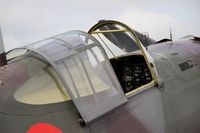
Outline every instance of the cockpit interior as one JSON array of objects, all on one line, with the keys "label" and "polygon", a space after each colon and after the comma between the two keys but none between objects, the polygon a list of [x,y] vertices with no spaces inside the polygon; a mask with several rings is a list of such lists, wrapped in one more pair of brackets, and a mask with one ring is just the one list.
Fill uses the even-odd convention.
[{"label": "cockpit interior", "polygon": [[121,85],[124,92],[127,93],[151,82],[152,80],[151,72],[150,71],[147,65],[143,56],[141,55],[132,55],[128,56],[124,56],[117,58],[110,59],[110,61],[118,79]]}]

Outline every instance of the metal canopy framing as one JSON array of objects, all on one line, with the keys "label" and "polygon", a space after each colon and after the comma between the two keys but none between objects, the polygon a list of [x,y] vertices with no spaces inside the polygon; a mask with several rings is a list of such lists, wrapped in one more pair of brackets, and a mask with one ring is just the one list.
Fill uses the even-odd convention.
[{"label": "metal canopy framing", "polygon": [[125,96],[122,91],[121,87],[111,66],[107,56],[104,50],[100,44],[95,38],[88,34],[84,32],[78,31],[71,31],[55,36],[51,37],[41,41],[34,43],[22,48],[23,49],[27,49],[36,53],[43,57],[47,61],[50,63],[57,73],[78,110],[83,119],[86,124],[88,124],[104,114],[125,103],[127,100]]}]

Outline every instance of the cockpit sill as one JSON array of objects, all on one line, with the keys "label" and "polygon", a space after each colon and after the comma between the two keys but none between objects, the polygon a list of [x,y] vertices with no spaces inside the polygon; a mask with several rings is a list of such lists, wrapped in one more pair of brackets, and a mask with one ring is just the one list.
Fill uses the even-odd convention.
[{"label": "cockpit sill", "polygon": [[127,98],[130,98],[137,95],[142,93],[149,89],[151,89],[156,86],[157,88],[156,84],[157,86],[157,84],[154,80],[149,83],[145,85],[143,85],[140,87],[125,94]]}]

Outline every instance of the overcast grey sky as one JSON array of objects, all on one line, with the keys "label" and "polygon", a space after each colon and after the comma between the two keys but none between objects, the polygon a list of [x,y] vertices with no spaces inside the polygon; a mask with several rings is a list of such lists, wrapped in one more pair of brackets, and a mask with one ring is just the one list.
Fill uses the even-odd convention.
[{"label": "overcast grey sky", "polygon": [[33,42],[37,41],[44,38],[60,33],[70,30],[82,30],[86,31],[100,19],[111,19],[121,21],[129,25],[135,29],[141,32],[148,32],[152,38],[158,40],[169,36],[169,30],[171,25],[174,38],[178,39],[186,35],[192,34],[195,35],[200,35],[199,25],[200,23],[200,16],[199,18],[200,7],[199,9],[200,1],[198,0],[0,0],[0,23],[4,37],[4,41],[6,50],[7,50]]}]

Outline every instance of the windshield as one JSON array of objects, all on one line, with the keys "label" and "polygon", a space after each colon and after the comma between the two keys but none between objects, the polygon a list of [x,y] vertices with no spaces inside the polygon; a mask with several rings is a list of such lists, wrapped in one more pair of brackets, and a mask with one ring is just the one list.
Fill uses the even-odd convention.
[{"label": "windshield", "polygon": [[[108,24],[101,27],[94,32],[93,31],[93,36],[100,42],[106,51],[108,56],[111,58],[114,56],[116,56],[131,52],[138,51],[140,50],[135,40],[127,30],[122,27],[118,25],[110,24]],[[143,45],[145,47],[154,43],[156,42],[152,39],[148,37],[148,33],[142,34],[136,31],[137,32],[135,32],[140,41]]]}]

